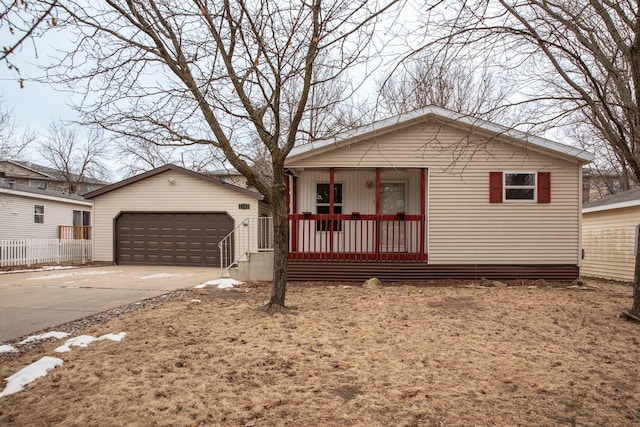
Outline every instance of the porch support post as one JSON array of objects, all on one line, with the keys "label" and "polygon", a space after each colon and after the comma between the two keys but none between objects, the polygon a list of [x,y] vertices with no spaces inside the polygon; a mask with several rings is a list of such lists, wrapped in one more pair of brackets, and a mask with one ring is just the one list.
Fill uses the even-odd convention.
[{"label": "porch support post", "polygon": [[[298,239],[297,235],[298,233],[298,220],[290,220],[291,230],[291,252],[297,253],[298,249],[297,247]],[[291,213],[296,214],[297,212],[297,178],[294,174],[291,178],[292,180],[291,200],[292,204],[291,209]]]},{"label": "porch support post", "polygon": [[287,213],[292,213],[290,203],[290,178],[289,174],[285,172],[284,175],[284,179],[286,195],[286,199]]},{"label": "porch support post", "polygon": [[376,201],[376,216],[375,229],[375,253],[379,253],[380,249],[380,221],[379,216],[381,212],[381,182],[380,184],[381,177],[380,168],[376,168],[376,174],[375,178],[376,182],[375,186],[376,190],[376,195],[375,193]]},{"label": "porch support post", "polygon": [[421,258],[424,258],[425,252],[425,236],[426,214],[426,173],[425,168],[422,168],[420,172],[420,195],[421,193],[420,202],[421,209],[420,236],[420,254]]},{"label": "porch support post", "polygon": [[333,217],[335,212],[334,208],[335,198],[334,192],[335,174],[334,168],[330,168],[329,191],[329,198],[330,210],[329,208],[330,215],[328,223],[329,241],[329,253],[331,254],[333,253],[334,239],[334,232],[333,234],[334,226],[334,221]]}]

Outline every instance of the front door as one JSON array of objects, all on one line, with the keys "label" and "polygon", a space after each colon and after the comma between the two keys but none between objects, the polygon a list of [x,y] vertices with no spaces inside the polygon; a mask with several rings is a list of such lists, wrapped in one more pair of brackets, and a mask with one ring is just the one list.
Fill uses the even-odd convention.
[{"label": "front door", "polygon": [[[406,182],[381,182],[381,215],[393,215],[406,212]],[[402,252],[405,245],[405,233],[404,220],[398,219],[396,220],[386,220],[382,221],[380,230],[381,234],[380,239],[380,252]]]}]

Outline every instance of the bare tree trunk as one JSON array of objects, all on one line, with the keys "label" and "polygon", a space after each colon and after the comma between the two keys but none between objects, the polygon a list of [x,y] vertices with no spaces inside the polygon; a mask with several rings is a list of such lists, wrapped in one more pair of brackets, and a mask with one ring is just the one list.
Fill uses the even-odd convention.
[{"label": "bare tree trunk", "polygon": [[270,300],[267,306],[268,310],[276,310],[284,307],[285,301],[287,278],[288,236],[288,208],[286,202],[286,188],[284,182],[284,177],[283,168],[274,167],[273,187],[272,191],[273,195],[270,200],[271,204],[273,219],[274,247],[274,261],[273,280]]}]

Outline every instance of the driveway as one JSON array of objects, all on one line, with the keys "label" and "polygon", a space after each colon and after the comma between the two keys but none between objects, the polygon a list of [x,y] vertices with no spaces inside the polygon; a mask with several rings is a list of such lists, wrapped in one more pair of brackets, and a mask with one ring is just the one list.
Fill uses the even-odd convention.
[{"label": "driveway", "polygon": [[0,274],[0,343],[64,323],[82,318],[101,311],[164,294],[174,290],[189,288],[207,281],[219,278],[219,269],[200,267],[175,267],[105,266],[56,270],[48,271]]}]

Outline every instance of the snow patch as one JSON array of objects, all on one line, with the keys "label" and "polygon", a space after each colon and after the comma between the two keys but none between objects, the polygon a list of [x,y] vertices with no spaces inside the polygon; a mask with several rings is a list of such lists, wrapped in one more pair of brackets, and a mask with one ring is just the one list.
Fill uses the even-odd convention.
[{"label": "snow patch", "polygon": [[58,358],[47,356],[41,357],[41,359],[22,369],[13,375],[6,378],[7,384],[4,390],[0,394],[0,398],[17,392],[22,390],[24,386],[47,374],[51,370],[63,364],[63,360]]},{"label": "snow patch", "polygon": [[158,273],[156,274],[145,276],[139,278],[145,280],[149,279],[166,278],[176,277],[180,275],[179,274],[163,273]]},{"label": "snow patch", "polygon": [[71,346],[80,347],[87,347],[91,343],[95,341],[105,340],[109,340],[118,342],[122,340],[126,334],[126,332],[121,332],[116,334],[106,334],[101,336],[97,338],[93,336],[85,335],[81,335],[67,340],[64,345],[58,347],[53,351],[59,353],[67,352],[71,351]]},{"label": "snow patch", "polygon": [[16,351],[15,347],[14,347],[10,345],[0,345],[0,353],[7,353]]},{"label": "snow patch", "polygon": [[68,337],[70,334],[68,333],[55,331],[51,331],[46,333],[37,335],[31,336],[19,342],[20,346],[21,345],[34,341],[40,340],[44,340],[50,338],[60,339]]},{"label": "snow patch", "polygon": [[208,286],[215,286],[219,289],[233,288],[235,286],[244,284],[244,282],[238,281],[234,279],[228,278],[224,278],[205,282],[199,285],[194,286],[194,288],[204,288]]},{"label": "snow patch", "polygon": [[118,273],[122,271],[112,271],[96,270],[94,271],[89,271],[75,272],[55,274],[30,278],[26,280],[46,280],[57,279],[76,276],[93,276]]},{"label": "snow patch", "polygon": [[10,270],[6,271],[0,271],[0,274],[18,273],[31,272],[50,271],[55,270],[72,269],[79,268],[75,266],[43,266],[43,267],[31,269]]}]

